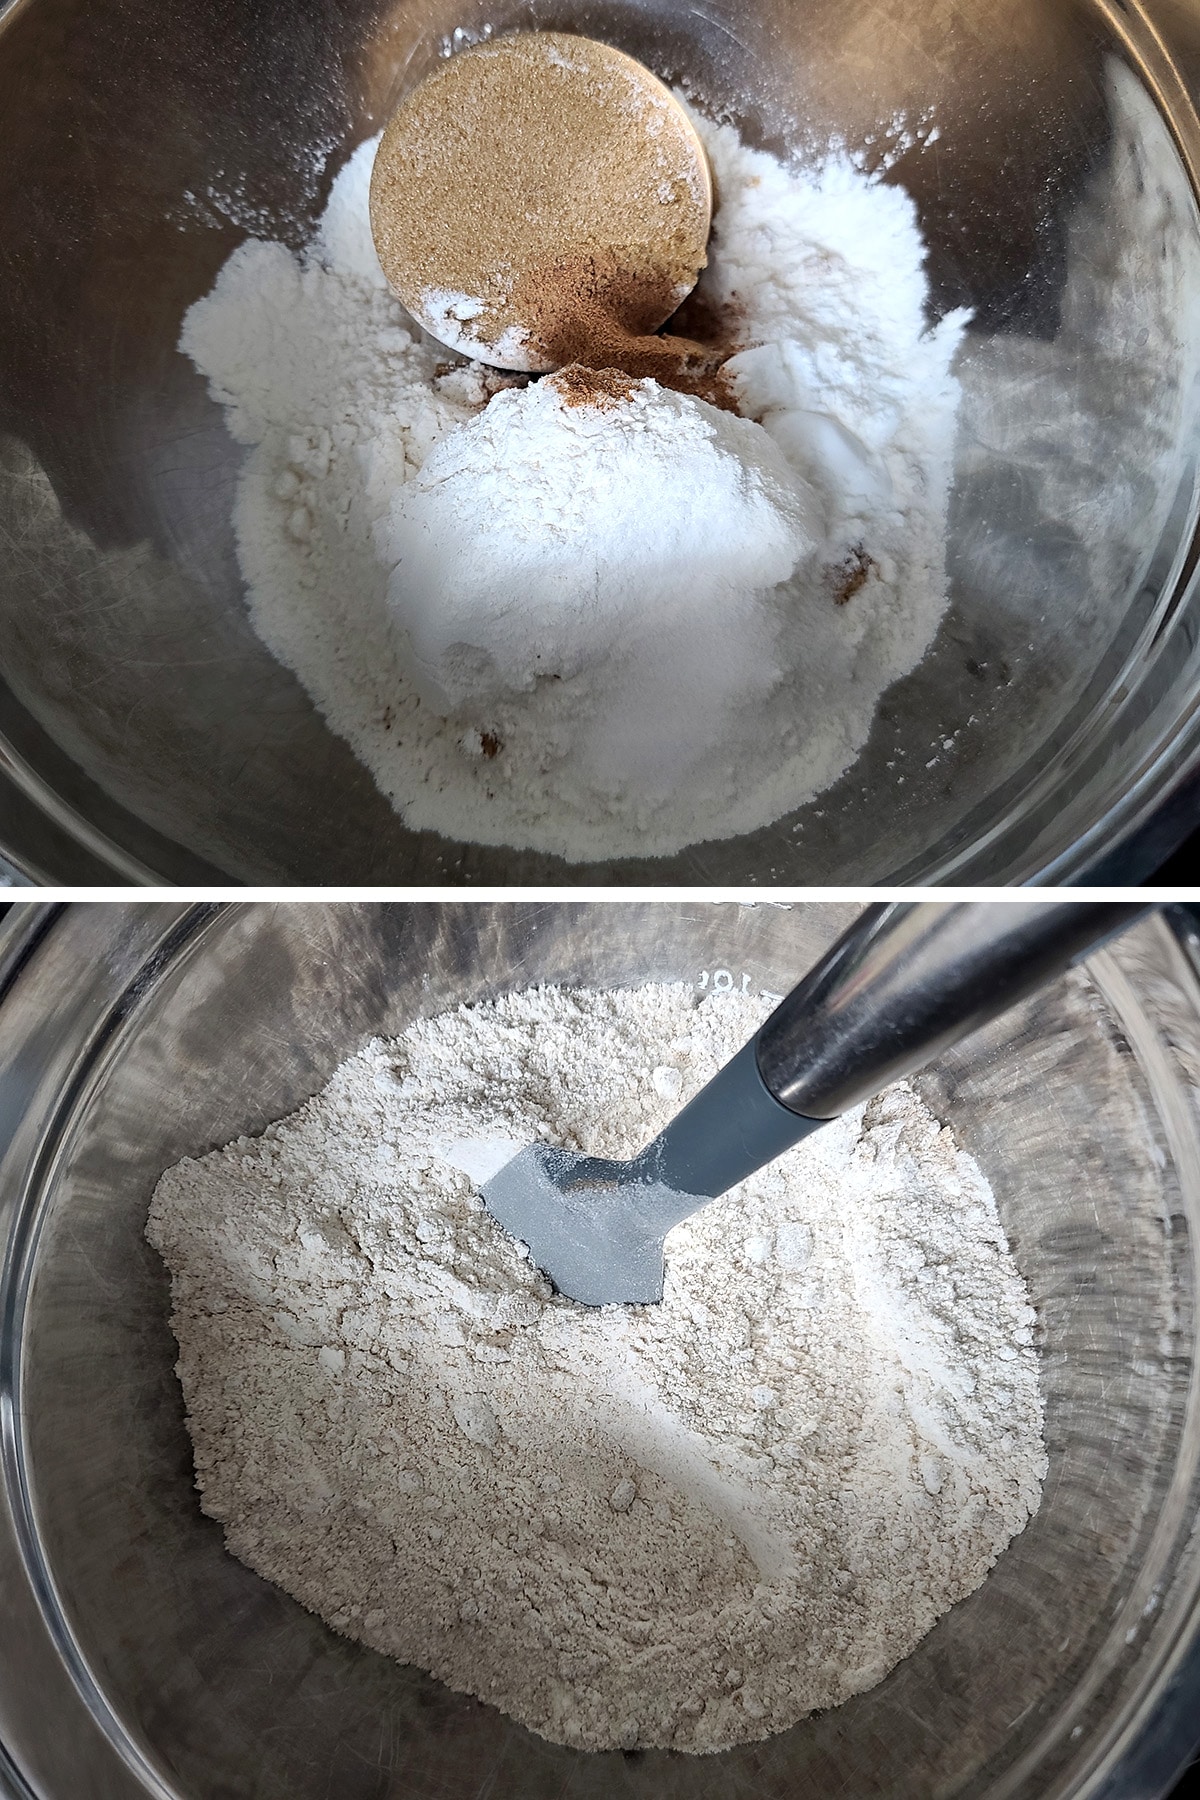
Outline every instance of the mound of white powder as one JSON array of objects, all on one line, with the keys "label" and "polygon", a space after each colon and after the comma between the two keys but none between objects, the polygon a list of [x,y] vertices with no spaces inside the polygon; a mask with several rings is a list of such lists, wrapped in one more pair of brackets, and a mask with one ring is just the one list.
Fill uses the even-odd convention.
[{"label": "mound of white powder", "polygon": [[[655,466],[648,442],[643,485],[626,510],[626,541],[611,509],[571,514],[567,470],[546,464],[529,480],[546,418],[533,400],[517,403],[498,429],[450,447],[506,383],[475,365],[448,366],[445,351],[420,334],[387,287],[369,234],[368,189],[375,142],[362,145],[335,180],[318,238],[299,258],[280,243],[246,242],[185,319],[181,340],[250,453],[239,483],[235,523],[252,624],[273,653],[297,674],[334,731],[346,738],[409,825],[472,841],[531,847],[576,860],[674,852],[692,842],[757,829],[807,800],[843,774],[865,741],[882,691],[921,660],[945,607],[944,524],[958,389],[950,368],[965,316],[927,328],[924,251],[911,199],[836,156],[799,171],[742,145],[734,130],[699,121],[721,195],[702,293],[736,314],[745,350],[727,366],[744,414],[742,491],[720,455],[695,463],[696,433],[713,428],[704,403],[644,387],[621,431],[668,410],[680,427],[676,460]],[[768,548],[746,557],[756,469],[790,467],[804,542],[791,561]],[[575,581],[555,627],[562,667],[530,684],[528,662],[553,607],[555,555],[581,544],[585,519],[593,605]],[[416,642],[442,606],[471,620],[457,680],[447,689],[437,669],[452,646]],[[402,495],[436,447],[457,473],[432,522],[431,475],[410,504]],[[677,558],[695,519],[707,519],[712,561],[693,544],[689,607],[671,611],[684,584]],[[482,570],[515,605],[503,622],[481,620]],[[518,595],[532,544],[542,549],[535,596],[527,612]],[[520,425],[529,426],[520,479],[506,460]],[[667,615],[652,646],[635,636],[659,605]],[[526,647],[501,680],[497,640]],[[487,501],[506,484],[506,540]],[[640,582],[642,625],[627,630]],[[692,745],[677,742],[677,721],[689,723]],[[768,520],[773,544],[789,529]]]},{"label": "mound of white powder", "polygon": [[490,1216],[458,1165],[472,1142],[544,1138],[606,1156],[639,1148],[757,1027],[764,1001],[653,986],[609,993],[531,990],[413,1025],[397,1043],[372,1042],[294,1117],[162,1176],[147,1231],[170,1267],[182,1380],[203,1510],[223,1523],[229,1550],[342,1632],[487,1701],[548,1738],[583,1748],[662,1746],[705,1752],[778,1731],[881,1680],[954,1602],[973,1590],[1037,1506],[1045,1468],[1032,1313],[981,1170],[903,1085],[829,1127],[670,1234],[662,1305],[591,1310],[561,1299]]},{"label": "mound of white powder", "polygon": [[781,677],[776,645],[784,615],[779,586],[813,558],[824,536],[822,510],[765,431],[747,420],[644,380],[617,403],[574,405],[552,379],[496,396],[480,416],[440,440],[417,475],[401,488],[375,538],[392,573],[388,599],[407,639],[410,671],[421,697],[437,711],[465,720],[503,748],[522,739],[523,712],[534,705],[548,755],[586,770],[596,789],[614,797],[636,791],[643,806],[661,805],[704,757],[718,764],[742,713],[767,701]]}]

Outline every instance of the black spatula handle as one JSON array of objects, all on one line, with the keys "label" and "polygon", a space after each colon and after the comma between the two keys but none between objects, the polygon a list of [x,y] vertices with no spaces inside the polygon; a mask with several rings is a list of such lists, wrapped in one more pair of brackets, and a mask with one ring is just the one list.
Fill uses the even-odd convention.
[{"label": "black spatula handle", "polygon": [[882,904],[871,906],[767,1019],[756,1039],[756,1062],[769,1093],[790,1110],[805,1117],[832,1118],[914,1070],[1032,993],[1150,909],[1148,903],[1016,901]]},{"label": "black spatula handle", "polygon": [[[683,1195],[715,1197],[788,1149],[817,1127],[921,1066],[1049,981],[1149,909],[1149,903],[1021,901],[872,905],[775,1010],[757,1034],[679,1114],[633,1163],[634,1174]],[[680,1204],[676,1217],[692,1209]]]}]

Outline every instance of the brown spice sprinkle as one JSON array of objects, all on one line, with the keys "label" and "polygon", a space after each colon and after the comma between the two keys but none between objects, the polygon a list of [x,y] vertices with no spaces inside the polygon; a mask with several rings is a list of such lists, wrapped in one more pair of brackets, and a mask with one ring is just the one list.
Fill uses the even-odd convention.
[{"label": "brown spice sprinkle", "polygon": [[609,410],[631,399],[637,388],[637,380],[621,369],[592,369],[577,363],[567,366],[547,378],[569,407],[576,408],[588,406],[603,410]]},{"label": "brown spice sprinkle", "polygon": [[631,377],[650,377],[665,386],[700,397],[727,410],[736,410],[735,398],[722,373],[722,365],[738,346],[733,338],[705,343],[668,331],[658,334],[629,330],[624,322],[639,324],[637,283],[613,267],[610,259],[595,257],[566,269],[560,266],[526,278],[519,289],[539,348],[555,368],[573,364],[622,370]]},{"label": "brown spice sprinkle", "polygon": [[877,566],[874,558],[870,556],[861,544],[853,548],[838,571],[839,579],[834,596],[836,605],[846,605],[850,600],[866,583],[872,570]]},{"label": "brown spice sprinkle", "polygon": [[557,32],[525,32],[462,50],[418,85],[400,106],[384,133],[371,178],[371,223],[384,272],[406,307],[426,323],[438,312],[438,295],[460,296],[479,308],[454,347],[509,366],[544,372],[574,362],[626,368],[700,393],[723,359],[713,346],[653,336],[687,296],[704,266],[712,203],[711,176],[703,146],[684,110],[658,79],[633,59],[593,40]]}]

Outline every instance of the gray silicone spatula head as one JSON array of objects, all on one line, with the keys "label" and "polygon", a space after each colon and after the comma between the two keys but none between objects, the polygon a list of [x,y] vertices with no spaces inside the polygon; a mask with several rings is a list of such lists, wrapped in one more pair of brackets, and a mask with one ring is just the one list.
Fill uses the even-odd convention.
[{"label": "gray silicone spatula head", "polygon": [[482,1187],[484,1201],[495,1218],[529,1247],[532,1257],[565,1296],[592,1305],[657,1302],[663,1297],[665,1236],[672,1227],[807,1134],[822,1121],[798,1116],[772,1098],[761,1080],[752,1043],[745,1046],[639,1156],[629,1161],[602,1159],[539,1144],[521,1151]]},{"label": "gray silicone spatula head", "polygon": [[[484,1197],[489,1210],[512,1235],[529,1246],[534,1260],[551,1278],[559,1292],[586,1304],[657,1302],[663,1296],[665,1231],[655,1223],[656,1217],[673,1209],[681,1196],[646,1177],[637,1162],[608,1161],[537,1144],[522,1151],[485,1186]],[[702,1197],[687,1196],[691,1203],[679,1217],[705,1203]]]},{"label": "gray silicone spatula head", "polygon": [[673,1226],[845,1110],[911,1071],[988,1019],[993,1018],[1145,911],[1147,903],[1016,902],[920,903],[869,908],[740,1051],[647,1148],[631,1161],[606,1160],[541,1145],[522,1150],[482,1187],[487,1207],[566,1296],[590,1304],[655,1302],[664,1294],[664,1239]]}]

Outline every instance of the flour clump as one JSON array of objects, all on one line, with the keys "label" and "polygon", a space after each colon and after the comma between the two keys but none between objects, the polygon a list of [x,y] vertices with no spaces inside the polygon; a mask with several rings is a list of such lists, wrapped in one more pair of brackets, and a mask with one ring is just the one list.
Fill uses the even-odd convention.
[{"label": "flour clump", "polygon": [[588,1749],[664,1746],[697,1753],[768,1735],[879,1682],[955,1601],[970,1593],[1037,1507],[1046,1467],[1032,1313],[981,1171],[905,1085],[832,1124],[670,1234],[662,1305],[587,1309],[560,1298],[485,1210],[469,1173],[538,1137],[604,1156],[625,1156],[648,1140],[762,1021],[767,1004],[743,995],[700,997],[682,985],[606,992],[531,989],[413,1024],[397,1042],[372,1041],[291,1119],[164,1173],[153,1198],[147,1234],[170,1266],[179,1362],[203,1510],[222,1523],[230,1551],[343,1633],[483,1699],[550,1739]]}]

